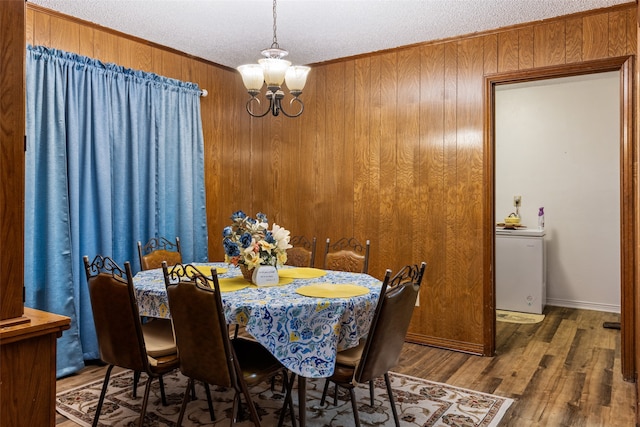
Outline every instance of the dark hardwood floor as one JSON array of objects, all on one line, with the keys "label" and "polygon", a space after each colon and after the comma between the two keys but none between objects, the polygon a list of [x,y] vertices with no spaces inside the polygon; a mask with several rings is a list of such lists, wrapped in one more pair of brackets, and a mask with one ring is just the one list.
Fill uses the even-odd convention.
[{"label": "dark hardwood floor", "polygon": [[[405,344],[400,362],[394,371],[483,392],[496,394],[516,399],[500,424],[501,427],[555,427],[568,426],[591,427],[635,427],[635,384],[623,381],[620,364],[620,330],[603,328],[603,322],[619,322],[619,314],[555,307],[546,307],[546,319],[539,324],[528,325],[497,322],[496,357],[482,357],[412,344]],[[78,374],[57,381],[58,391],[62,391],[92,380],[103,378],[105,367],[89,366]],[[57,427],[77,427],[74,423],[58,415]]]}]

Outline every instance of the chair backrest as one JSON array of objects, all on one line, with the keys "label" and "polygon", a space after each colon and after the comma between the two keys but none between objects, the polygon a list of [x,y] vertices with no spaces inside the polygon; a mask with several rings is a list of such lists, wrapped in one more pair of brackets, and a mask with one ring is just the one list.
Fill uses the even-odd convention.
[{"label": "chair backrest", "polygon": [[184,375],[210,384],[239,389],[237,373],[234,366],[234,355],[230,341],[228,327],[225,320],[216,269],[212,269],[212,277],[206,277],[191,265],[176,265],[168,269],[167,264],[163,263],[168,300],[173,324],[181,371]]},{"label": "chair backrest", "polygon": [[362,355],[354,376],[356,382],[365,382],[381,376],[397,364],[411,319],[426,266],[424,262],[419,265],[409,265],[402,268],[394,277],[390,279],[391,270],[387,270],[381,291],[381,293],[365,344]]},{"label": "chair backrest", "polygon": [[370,245],[369,239],[363,246],[356,238],[342,238],[332,244],[327,237],[325,248],[324,261],[324,269],[351,272],[364,273],[368,273],[368,268]]},{"label": "chair backrest", "polygon": [[314,236],[311,242],[305,236],[293,236],[290,241],[290,243],[293,247],[287,250],[287,260],[286,264],[299,267],[314,267],[315,262],[316,246],[317,239]]},{"label": "chair backrest", "polygon": [[166,261],[170,266],[182,262],[180,243],[179,237],[176,237],[175,242],[170,241],[164,237],[153,237],[143,246],[140,241],[137,242],[140,265],[142,270],[147,270],[161,268],[162,261]]},{"label": "chair backrest", "polygon": [[94,321],[101,359],[106,363],[137,371],[148,371],[148,361],[137,303],[135,296],[130,264],[126,261],[124,270],[114,262],[111,258],[98,255],[90,264],[87,256],[83,257]]}]

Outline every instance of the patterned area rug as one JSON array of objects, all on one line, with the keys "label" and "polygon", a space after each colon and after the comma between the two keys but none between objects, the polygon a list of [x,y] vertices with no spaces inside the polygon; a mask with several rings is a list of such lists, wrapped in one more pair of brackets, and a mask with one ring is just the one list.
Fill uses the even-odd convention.
[{"label": "patterned area rug", "polygon": [[[400,420],[402,426],[419,426],[496,427],[513,400],[394,373],[390,374]],[[147,376],[141,377],[137,398],[132,398],[132,372],[125,371],[112,375],[100,418],[100,426],[136,426]],[[333,385],[324,406],[319,406],[324,380],[307,380],[307,426],[345,426],[354,424],[350,401],[346,390],[339,389],[337,406],[333,405]],[[164,376],[168,406],[161,405],[159,386],[157,380],[153,383],[144,426],[175,426],[187,380],[178,372]],[[228,426],[232,403],[232,392],[224,388],[211,387],[216,423],[210,420],[204,387],[197,382],[196,389],[197,400],[188,403],[183,426]],[[56,408],[59,413],[83,426],[91,426],[103,381],[97,381],[57,394]],[[368,385],[362,385],[355,391],[359,401],[359,415],[363,426],[394,426],[383,378],[375,383],[375,407],[369,406]],[[280,385],[277,381],[273,392],[267,383],[251,390],[264,426],[276,426],[284,398]],[[252,426],[247,413],[243,408],[237,427]],[[297,394],[294,389],[294,403],[297,412]],[[284,424],[290,427],[291,423],[288,416]]]},{"label": "patterned area rug", "polygon": [[525,313],[519,312],[508,311],[500,310],[496,310],[496,320],[509,323],[528,324],[535,324],[540,322],[546,318],[544,314]]}]

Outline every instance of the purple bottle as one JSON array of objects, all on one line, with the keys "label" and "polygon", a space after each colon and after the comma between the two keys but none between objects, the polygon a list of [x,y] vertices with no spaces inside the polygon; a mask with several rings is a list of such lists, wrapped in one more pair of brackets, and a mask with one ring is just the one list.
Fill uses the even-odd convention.
[{"label": "purple bottle", "polygon": [[538,228],[539,230],[543,230],[544,228],[544,207],[540,207],[539,209],[538,216]]}]

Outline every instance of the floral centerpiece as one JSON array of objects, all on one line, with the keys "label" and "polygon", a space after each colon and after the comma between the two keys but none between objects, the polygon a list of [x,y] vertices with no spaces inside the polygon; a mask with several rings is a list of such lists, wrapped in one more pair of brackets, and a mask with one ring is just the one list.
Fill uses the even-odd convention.
[{"label": "floral centerpiece", "polygon": [[225,254],[225,262],[241,267],[244,271],[249,271],[260,265],[267,265],[276,267],[285,264],[287,260],[287,249],[293,247],[289,244],[290,238],[290,232],[282,227],[274,223],[270,231],[266,214],[258,213],[255,219],[248,216],[242,211],[237,211],[231,216],[232,224],[223,229],[223,243]]}]

